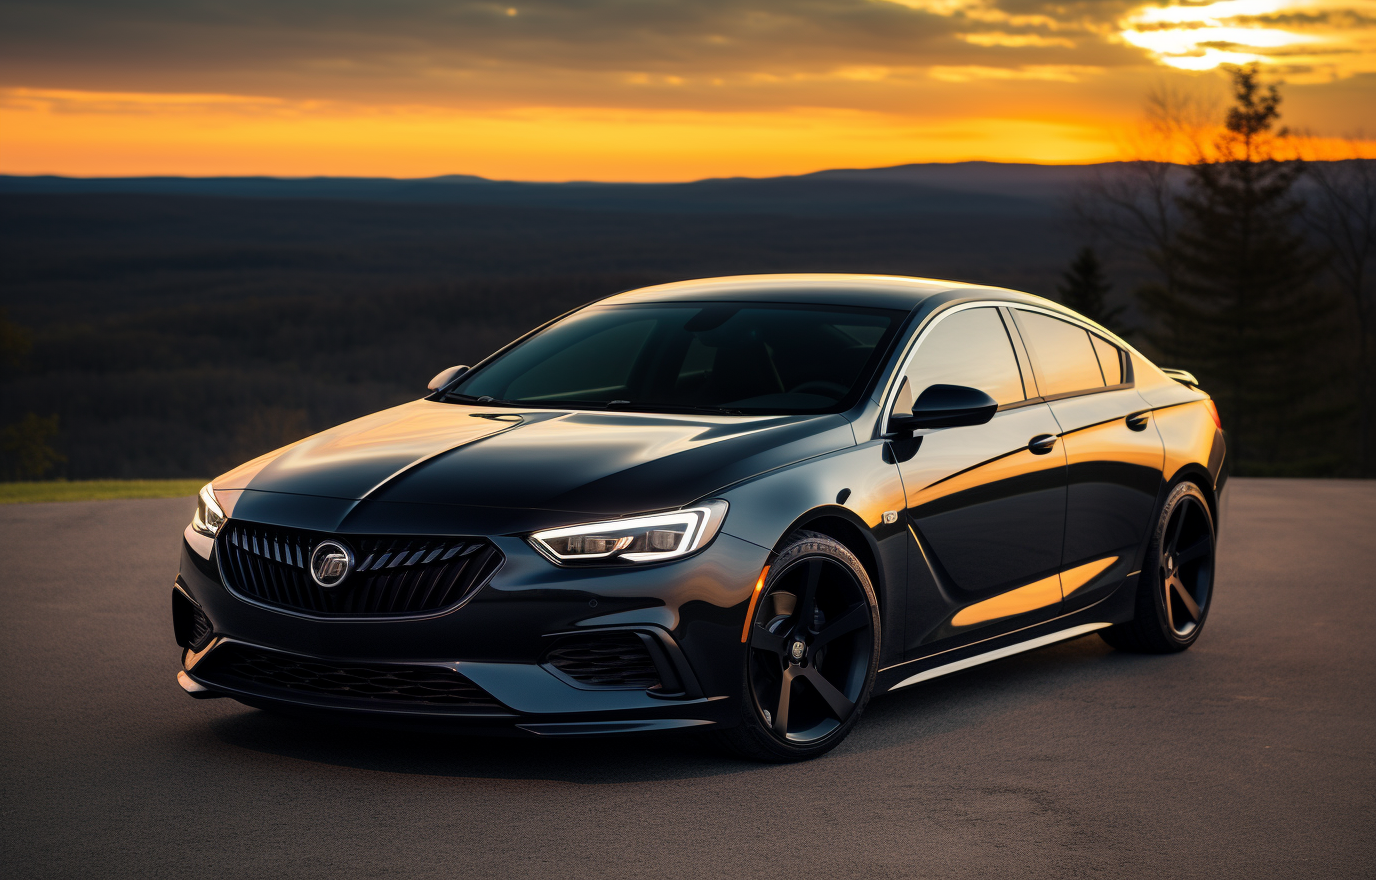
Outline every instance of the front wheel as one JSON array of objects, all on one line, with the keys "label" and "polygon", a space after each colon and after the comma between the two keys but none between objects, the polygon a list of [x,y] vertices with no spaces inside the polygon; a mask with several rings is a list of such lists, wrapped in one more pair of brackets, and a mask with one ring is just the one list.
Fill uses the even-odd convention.
[{"label": "front wheel", "polygon": [[1145,653],[1170,653],[1186,650],[1199,637],[1211,605],[1215,568],[1215,526],[1207,500],[1198,486],[1189,481],[1176,486],[1167,497],[1154,530],[1140,576],[1134,619],[1101,632],[1101,637],[1116,649]]},{"label": "front wheel", "polygon": [[856,723],[870,695],[878,668],[880,622],[876,598],[868,574],[852,552],[835,539],[814,532],[797,532],[773,562],[748,627],[740,685],[741,724],[716,734],[724,746],[741,756],[763,761],[784,762],[814,758],[835,747]]}]

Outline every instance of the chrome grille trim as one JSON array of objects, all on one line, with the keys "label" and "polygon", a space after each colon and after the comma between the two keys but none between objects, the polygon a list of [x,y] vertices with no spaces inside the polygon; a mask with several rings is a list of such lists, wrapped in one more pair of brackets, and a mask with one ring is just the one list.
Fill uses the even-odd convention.
[{"label": "chrome grille trim", "polygon": [[[432,616],[453,610],[480,590],[504,562],[504,555],[486,539],[469,537],[341,535],[229,520],[215,541],[222,579],[229,591],[249,602],[305,616],[354,619]],[[348,544],[360,562],[339,586],[321,587],[312,579],[308,568],[314,547],[327,540]]]}]

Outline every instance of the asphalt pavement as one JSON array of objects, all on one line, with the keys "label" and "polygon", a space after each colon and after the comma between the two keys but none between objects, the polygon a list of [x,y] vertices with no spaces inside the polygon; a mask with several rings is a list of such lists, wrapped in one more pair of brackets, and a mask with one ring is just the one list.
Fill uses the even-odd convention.
[{"label": "asphalt pavement", "polygon": [[288,721],[224,700],[194,702],[177,688],[169,606],[180,532],[195,506],[189,499],[0,506],[0,873],[7,877],[475,877],[530,878],[633,877],[883,878],[894,877],[1371,877],[1376,874],[1376,482],[1236,480],[1222,542],[1214,607],[1198,644],[1180,656],[1119,655],[1092,635],[877,698],[848,740],[822,760],[790,766],[761,766],[728,759],[687,737],[552,742],[377,732]]}]

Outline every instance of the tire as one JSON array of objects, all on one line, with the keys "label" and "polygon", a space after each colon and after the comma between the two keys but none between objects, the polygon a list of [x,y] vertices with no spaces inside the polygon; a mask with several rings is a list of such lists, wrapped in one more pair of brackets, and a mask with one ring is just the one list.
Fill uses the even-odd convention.
[{"label": "tire", "polygon": [[1133,620],[1100,631],[1101,638],[1115,648],[1127,652],[1161,654],[1180,652],[1190,647],[1198,638],[1206,621],[1211,603],[1215,570],[1216,530],[1206,497],[1196,483],[1185,481],[1175,486],[1162,504],[1144,560],[1138,586]]},{"label": "tire", "polygon": [[[732,753],[751,760],[780,763],[810,759],[826,753],[842,741],[857,722],[871,694],[877,674],[881,632],[878,605],[870,578],[856,556],[840,542],[816,532],[796,531],[772,563],[762,591],[753,606],[735,702],[740,710],[740,724],[713,733],[718,743]],[[813,611],[810,623],[803,620],[810,600]]]}]

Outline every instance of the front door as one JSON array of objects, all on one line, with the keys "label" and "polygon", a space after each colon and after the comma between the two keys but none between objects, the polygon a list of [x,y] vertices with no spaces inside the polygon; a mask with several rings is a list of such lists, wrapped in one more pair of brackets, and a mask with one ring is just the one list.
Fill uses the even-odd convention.
[{"label": "front door", "polygon": [[913,541],[909,567],[908,654],[919,653],[944,640],[988,634],[1056,616],[1062,603],[1058,572],[1065,519],[1066,461],[1058,426],[1048,406],[1038,400],[1030,375],[1024,380],[1010,335],[998,308],[981,306],[946,313],[926,333],[904,375],[914,400],[932,383],[963,385],[985,391],[1001,405],[993,420],[985,425],[924,431],[906,451],[902,442],[895,443],[907,501],[907,521]]}]

